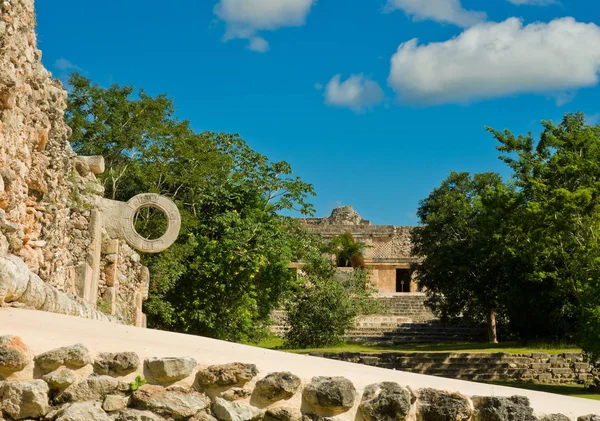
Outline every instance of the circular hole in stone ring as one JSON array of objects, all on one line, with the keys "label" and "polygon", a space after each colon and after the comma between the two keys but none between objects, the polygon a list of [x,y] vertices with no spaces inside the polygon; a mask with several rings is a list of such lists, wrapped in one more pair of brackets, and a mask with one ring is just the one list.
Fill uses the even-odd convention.
[{"label": "circular hole in stone ring", "polygon": [[[129,200],[124,208],[124,213],[122,221],[122,231],[127,242],[133,247],[142,252],[155,253],[163,251],[173,244],[177,238],[181,224],[181,218],[178,210],[175,204],[164,196],[148,193],[135,196]],[[162,213],[164,234],[158,238],[154,238],[154,233],[160,230],[161,218],[157,213]],[[147,217],[148,229],[140,229],[141,233],[136,230],[136,221],[138,221],[138,227],[143,226],[144,222],[143,217]]]}]

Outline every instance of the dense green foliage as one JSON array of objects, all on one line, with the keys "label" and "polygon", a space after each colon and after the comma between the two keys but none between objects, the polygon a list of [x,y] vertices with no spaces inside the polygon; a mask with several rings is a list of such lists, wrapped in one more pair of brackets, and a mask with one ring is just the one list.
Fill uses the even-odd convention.
[{"label": "dense green foliage", "polygon": [[[152,327],[233,340],[254,338],[264,329],[272,309],[295,284],[296,278],[288,268],[290,261],[302,256],[308,240],[294,219],[280,216],[278,212],[295,209],[305,214],[312,214],[312,206],[305,201],[313,193],[312,186],[292,176],[291,167],[286,162],[272,162],[252,149],[236,135],[207,132],[195,134],[187,122],[175,119],[173,103],[164,95],[150,97],[141,90],[136,98],[132,87],[114,85],[107,89],[100,87],[76,73],[70,79],[72,91],[69,97],[67,122],[73,130],[72,145],[79,154],[102,155],[106,158],[108,171],[100,177],[110,198],[126,201],[135,194],[146,192],[160,193],[174,200],[182,215],[182,229],[177,243],[161,254],[143,256],[151,271],[150,297],[144,308]],[[161,235],[164,219],[141,215],[137,222],[137,229],[153,236]]]},{"label": "dense green foliage", "polygon": [[336,261],[338,267],[349,267],[365,269],[364,257],[363,252],[367,245],[361,242],[357,242],[349,231],[338,236],[333,236],[330,241],[327,251],[334,255],[335,255]]},{"label": "dense green foliage", "polygon": [[567,114],[559,125],[543,121],[544,130],[536,143],[531,135],[515,137],[509,131],[501,132],[488,129],[500,143],[501,158],[512,170],[511,182],[507,186],[496,174],[452,174],[420,204],[419,215],[423,224],[414,234],[414,251],[425,257],[417,267],[421,273],[421,285],[427,287],[430,301],[442,315],[466,315],[482,321],[485,311],[495,310],[505,317],[511,330],[522,337],[549,336],[560,339],[575,333],[583,349],[595,357],[600,355],[600,250],[598,235],[600,228],[600,126],[587,126],[583,114]]},{"label": "dense green foliage", "polygon": [[515,137],[508,131],[500,132],[489,129],[500,143],[499,150],[503,153],[501,157],[511,169],[522,200],[518,219],[523,238],[517,251],[532,265],[527,278],[540,282],[553,282],[573,298],[579,321],[578,337],[581,347],[595,358],[600,357],[600,256],[600,243],[598,235],[600,231],[600,125],[586,125],[585,114],[580,113],[573,115],[568,113],[559,125],[543,121],[544,131],[536,144],[531,135]]},{"label": "dense green foliage", "polygon": [[354,318],[360,314],[371,314],[378,310],[378,302],[372,298],[373,289],[367,278],[367,274],[364,270],[357,268],[347,272],[336,273],[336,268],[331,261],[323,258],[319,255],[305,256],[306,262],[299,276],[302,285],[294,300],[289,301],[287,305],[289,330],[285,334],[285,346],[295,348],[321,347],[340,343],[345,332],[354,326]]},{"label": "dense green foliage", "polygon": [[419,285],[427,289],[428,303],[443,319],[460,316],[476,320],[487,320],[490,342],[497,342],[496,327],[496,314],[503,311],[501,296],[512,275],[510,269],[511,255],[507,247],[510,243],[509,237],[515,234],[511,229],[509,219],[516,205],[515,191],[504,184],[499,176],[493,173],[478,174],[472,177],[467,173],[451,173],[449,177],[420,204],[417,214],[424,225],[412,231],[413,253],[424,257],[418,265]]}]

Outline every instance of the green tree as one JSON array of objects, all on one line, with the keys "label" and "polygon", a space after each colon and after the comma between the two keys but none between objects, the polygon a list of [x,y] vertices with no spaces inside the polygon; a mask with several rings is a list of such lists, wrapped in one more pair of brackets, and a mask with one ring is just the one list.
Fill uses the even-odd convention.
[{"label": "green tree", "polygon": [[487,321],[489,342],[498,342],[496,324],[497,315],[504,312],[502,297],[509,283],[511,275],[509,271],[512,255],[509,247],[510,237],[514,235],[510,222],[517,203],[514,189],[504,184],[496,173],[470,174],[452,172],[448,178],[425,199],[421,202],[417,213],[423,224],[412,231],[413,255],[424,256],[413,268],[417,273],[420,287],[425,289],[428,305],[444,319],[462,316],[477,322]]},{"label": "green tree", "polygon": [[349,231],[338,236],[334,236],[330,241],[328,251],[335,255],[336,261],[338,267],[349,267],[365,269],[364,255],[364,251],[368,246],[364,243],[355,241],[355,240]]},{"label": "green tree", "polygon": [[[379,304],[372,296],[374,290],[367,278],[367,272],[357,267],[349,273],[336,274],[336,268],[331,261],[322,257],[320,252],[314,253],[318,248],[312,246],[313,253],[306,256],[299,279],[301,283],[293,300],[288,301],[287,306],[289,330],[285,333],[285,346],[293,348],[299,348],[320,347],[334,345],[342,341],[344,333],[353,327],[355,317],[361,314],[371,314],[379,310]],[[323,247],[320,251],[325,251],[327,247]]]},{"label": "green tree", "polygon": [[501,157],[510,167],[521,198],[522,208],[519,216],[522,238],[517,251],[533,265],[529,277],[540,282],[551,281],[572,296],[579,313],[579,340],[583,348],[595,359],[600,357],[600,251],[599,235],[600,229],[600,125],[588,126],[583,113],[565,115],[561,123],[557,125],[550,121],[542,122],[544,129],[537,144],[531,135],[516,137],[507,130],[503,132],[488,129],[500,143],[498,149],[503,153]]},{"label": "green tree", "polygon": [[[237,135],[207,132],[195,133],[187,122],[176,119],[172,101],[165,95],[149,96],[141,89],[136,97],[132,86],[103,88],[75,73],[70,79],[72,87],[66,120],[73,130],[72,145],[80,154],[98,154],[106,157],[108,171],[100,177],[110,198],[125,200],[140,192],[154,192],[170,197],[177,205],[182,215],[182,229],[177,242],[162,254],[142,256],[151,271],[150,296],[144,307],[149,323],[153,327],[232,340],[246,340],[257,336],[266,327],[271,310],[294,285],[296,279],[288,269],[289,262],[302,255],[306,237],[294,219],[280,216],[281,211],[295,210],[312,215],[313,209],[306,199],[313,194],[312,186],[293,176],[291,168],[286,162],[274,162],[254,151]],[[158,236],[164,228],[164,218],[139,218],[135,227],[150,236]]]}]

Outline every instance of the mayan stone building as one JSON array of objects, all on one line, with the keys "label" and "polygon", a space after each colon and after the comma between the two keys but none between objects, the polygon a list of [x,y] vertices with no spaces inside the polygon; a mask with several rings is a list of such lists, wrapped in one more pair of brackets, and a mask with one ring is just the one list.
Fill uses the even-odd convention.
[{"label": "mayan stone building", "polygon": [[365,264],[369,268],[371,280],[381,294],[400,293],[417,293],[417,284],[410,274],[410,264],[417,260],[411,253],[411,244],[410,235],[412,226],[372,225],[369,221],[364,219],[350,206],[343,206],[334,209],[329,218],[301,218],[300,222],[306,230],[312,233],[321,235],[325,240],[347,232],[351,233],[355,241],[364,243],[368,246],[364,252]]},{"label": "mayan stone building", "polygon": [[[105,171],[102,156],[77,156],[69,142],[71,131],[63,119],[67,104],[67,92],[41,63],[41,52],[36,46],[34,0],[0,1],[0,306],[19,306],[98,319],[110,319],[145,327],[142,303],[148,296],[149,270],[141,264],[139,252],[159,252],[167,248],[177,237],[180,221],[177,207],[165,198],[150,194],[140,194],[123,203],[103,198],[104,188],[97,176]],[[168,221],[168,229],[163,237],[149,242],[136,232],[133,223],[137,211],[143,207],[154,207],[162,211]]]}]

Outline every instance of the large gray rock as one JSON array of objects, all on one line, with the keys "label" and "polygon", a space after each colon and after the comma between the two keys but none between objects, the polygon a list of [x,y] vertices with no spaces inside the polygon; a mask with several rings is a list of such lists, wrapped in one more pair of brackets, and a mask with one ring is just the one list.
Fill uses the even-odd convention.
[{"label": "large gray rock", "polygon": [[61,366],[64,365],[69,368],[78,369],[92,363],[92,357],[91,357],[88,349],[82,344],[78,344],[70,346],[54,349],[38,355],[33,359],[43,373],[48,373],[55,370]]},{"label": "large gray rock", "polygon": [[473,411],[469,399],[461,394],[438,390],[427,388],[429,389],[422,389],[418,392],[417,409],[417,421],[442,421],[446,420],[459,421],[466,421],[470,419],[473,414]]},{"label": "large gray rock", "polygon": [[166,419],[150,411],[131,409],[127,409],[119,413],[116,419],[118,421],[162,421]]},{"label": "large gray rock", "polygon": [[310,407],[316,410],[333,415],[347,411],[353,406],[356,398],[356,390],[351,381],[343,377],[313,377],[311,382],[304,388],[303,397]]},{"label": "large gray rock", "polygon": [[241,402],[231,402],[219,397],[217,397],[212,407],[214,413],[219,420],[224,421],[250,421],[259,419],[262,415],[262,411],[257,408]]},{"label": "large gray rock", "polygon": [[72,385],[65,389],[63,393],[58,396],[56,400],[60,402],[97,401],[103,401],[107,395],[115,393],[118,389],[119,385],[119,381],[110,376],[91,376],[86,379],[78,383]]},{"label": "large gray rock", "polygon": [[56,392],[60,392],[75,383],[76,377],[74,373],[70,370],[66,368],[62,368],[52,372],[43,376],[42,379],[47,382],[51,391]]},{"label": "large gray rock", "polygon": [[175,419],[182,419],[193,415],[208,408],[210,404],[210,399],[204,394],[180,388],[165,389],[164,387],[145,384],[131,395],[130,406],[137,409],[148,410],[163,415],[171,416]]},{"label": "large gray rock", "polygon": [[291,398],[297,391],[301,383],[301,381],[299,377],[289,372],[278,372],[274,373],[270,373],[256,383],[254,391],[258,399],[266,403],[272,403],[279,400]]},{"label": "large gray rock", "polygon": [[[570,421],[570,418],[562,414],[548,414],[550,415],[545,415],[540,418],[540,421]],[[600,417],[599,417],[597,421],[600,421]]]},{"label": "large gray rock", "polygon": [[94,372],[97,374],[115,376],[123,376],[136,371],[140,365],[140,360],[137,354],[133,352],[121,352],[119,353],[102,353],[97,356],[94,361]]},{"label": "large gray rock", "polygon": [[30,352],[28,348],[18,336],[8,335],[0,336],[0,378],[5,378],[16,372],[23,370],[26,367],[30,360]]},{"label": "large gray rock", "polygon": [[244,384],[253,378],[258,374],[258,370],[254,364],[248,364],[236,362],[222,365],[214,365],[202,370],[197,373],[197,380],[199,384],[205,387],[219,387],[240,385]]},{"label": "large gray rock", "polygon": [[361,402],[358,409],[366,421],[404,421],[410,410],[411,404],[411,394],[409,390],[394,382],[383,382],[369,385],[365,388]]},{"label": "large gray rock", "polygon": [[581,416],[577,418],[577,421],[600,421],[600,415],[588,414],[590,415],[587,415]]},{"label": "large gray rock", "polygon": [[528,398],[523,396],[501,397],[486,397],[476,396],[472,398],[475,409],[475,419],[479,421],[537,421],[537,419],[533,414],[533,410],[530,406]]},{"label": "large gray rock", "polygon": [[268,408],[264,416],[263,421],[302,421],[303,416],[300,409],[291,407],[277,407],[273,408]]},{"label": "large gray rock", "polygon": [[33,380],[31,381],[22,381],[6,382],[0,390],[0,398],[1,406],[5,413],[15,420],[30,418],[38,418],[47,414],[50,408],[48,400],[49,386],[42,380]]},{"label": "large gray rock", "polygon": [[169,384],[187,377],[191,375],[196,366],[196,359],[189,357],[170,357],[166,358],[150,358],[145,361],[145,365],[155,381],[164,384]]},{"label": "large gray rock", "polygon": [[111,418],[99,407],[90,402],[80,402],[78,403],[73,403],[62,409],[58,412],[55,421],[111,421]]}]

